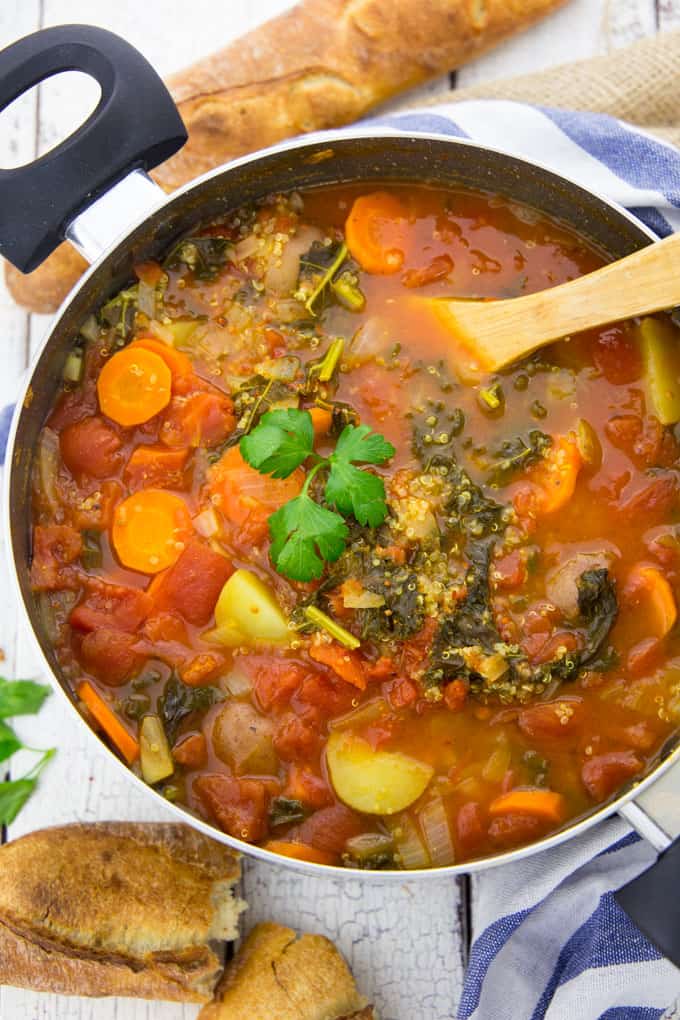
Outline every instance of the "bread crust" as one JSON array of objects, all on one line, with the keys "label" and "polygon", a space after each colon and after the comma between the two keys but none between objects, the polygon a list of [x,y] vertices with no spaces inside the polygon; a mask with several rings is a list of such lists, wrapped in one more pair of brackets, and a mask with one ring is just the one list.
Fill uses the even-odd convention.
[{"label": "bread crust", "polygon": [[282,1020],[373,1020],[373,1011],[358,992],[351,974],[340,953],[328,939],[317,935],[304,935],[298,939],[293,930],[273,923],[261,923],[251,931],[236,957],[226,967],[216,994],[216,1000],[201,1011],[199,1020]]},{"label": "bread crust", "polygon": [[89,995],[122,995],[203,1003],[210,999],[221,970],[221,960],[209,940],[236,938],[238,915],[243,905],[232,897],[232,889],[240,874],[238,859],[228,848],[207,839],[187,826],[175,824],[100,823],[64,826],[32,833],[0,848],[0,983],[66,994]]},{"label": "bread crust", "polygon": [[[167,81],[190,135],[185,148],[153,172],[156,180],[167,192],[233,158],[301,133],[348,124],[399,92],[452,70],[562,5],[564,0],[409,0],[303,0],[292,9],[258,27],[219,52],[174,75]],[[27,277],[7,265],[6,282],[15,300],[33,312],[54,312],[83,271],[84,261],[64,244],[40,267]]]}]

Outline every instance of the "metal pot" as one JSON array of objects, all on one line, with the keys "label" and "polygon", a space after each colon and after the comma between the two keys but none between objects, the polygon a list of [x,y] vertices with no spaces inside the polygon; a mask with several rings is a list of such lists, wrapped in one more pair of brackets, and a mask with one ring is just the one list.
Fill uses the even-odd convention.
[{"label": "metal pot", "polygon": [[[87,122],[63,144],[28,167],[0,171],[0,251],[24,272],[36,267],[65,236],[92,265],[65,301],[32,366],[25,390],[18,402],[9,439],[4,512],[11,551],[12,573],[26,617],[53,685],[69,700],[80,724],[84,724],[64,686],[29,583],[32,456],[41,427],[57,393],[66,355],[86,316],[129,281],[134,262],[161,256],[177,237],[202,220],[213,218],[268,194],[319,185],[392,180],[490,191],[529,205],[571,228],[610,258],[617,259],[655,240],[653,233],[623,209],[544,168],[498,151],[443,135],[359,130],[329,133],[291,142],[235,161],[204,176],[167,198],[145,173],[182,146],[187,134],[163,83],[141,55],[121,39],[105,31],[85,26],[62,26],[31,35],[0,53],[0,111],[29,87],[62,70],[78,69],[98,79],[103,98]],[[657,864],[619,893],[619,901],[665,953],[680,965],[680,910],[673,880],[680,864],[680,734],[669,740],[645,775],[610,802],[560,832],[524,848],[468,864],[417,872],[417,878],[478,871],[548,849],[577,835],[618,811],[660,852]],[[294,861],[235,839],[168,802],[139,779],[93,734],[99,753],[109,754],[150,797],[163,800],[168,812],[210,836],[259,859],[313,873],[352,874],[368,881],[404,878],[404,872],[362,872]]]}]

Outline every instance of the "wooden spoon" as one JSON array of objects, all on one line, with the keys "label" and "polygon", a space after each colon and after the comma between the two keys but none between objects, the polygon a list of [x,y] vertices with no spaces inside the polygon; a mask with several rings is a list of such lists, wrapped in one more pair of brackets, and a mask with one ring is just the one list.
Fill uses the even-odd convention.
[{"label": "wooden spoon", "polygon": [[425,299],[440,321],[465,350],[470,362],[461,366],[464,375],[497,370],[551,342],[577,332],[627,318],[667,309],[680,304],[680,232],[628,256],[572,281],[523,297],[499,300],[442,299],[434,298]]}]

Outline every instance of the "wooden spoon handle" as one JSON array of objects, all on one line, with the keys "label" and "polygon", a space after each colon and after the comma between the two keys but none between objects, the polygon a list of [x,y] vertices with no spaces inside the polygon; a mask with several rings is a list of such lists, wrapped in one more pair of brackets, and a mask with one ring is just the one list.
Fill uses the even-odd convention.
[{"label": "wooden spoon handle", "polygon": [[609,265],[567,283],[524,297],[493,302],[442,301],[450,328],[459,333],[469,349],[479,355],[480,367],[490,370],[496,369],[528,354],[547,343],[579,331],[636,316],[654,312],[680,304],[680,234],[674,234]]}]

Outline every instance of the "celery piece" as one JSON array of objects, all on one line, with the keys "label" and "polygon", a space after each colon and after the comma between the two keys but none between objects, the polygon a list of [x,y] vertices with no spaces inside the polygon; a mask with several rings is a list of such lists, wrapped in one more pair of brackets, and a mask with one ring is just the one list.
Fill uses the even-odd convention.
[{"label": "celery piece", "polygon": [[344,307],[351,311],[360,312],[364,309],[366,302],[365,296],[357,284],[354,274],[347,272],[342,272],[336,281],[331,283],[331,287],[338,302]]},{"label": "celery piece", "polygon": [[140,760],[142,775],[145,782],[150,785],[157,783],[173,774],[174,770],[174,764],[162,722],[158,715],[145,715],[142,720],[140,728]]},{"label": "celery piece", "polygon": [[79,383],[82,379],[84,364],[84,358],[82,349],[76,348],[69,353],[64,364],[63,375],[63,379],[68,382],[75,383]]},{"label": "celery piece", "polygon": [[360,641],[346,629],[340,625],[324,612],[314,606],[307,606],[304,611],[304,615],[308,621],[326,632],[341,644],[349,649],[357,649],[360,645]]},{"label": "celery piece", "polygon": [[639,323],[639,332],[646,379],[654,411],[663,425],[670,425],[680,421],[680,333],[668,320],[646,317]]}]

